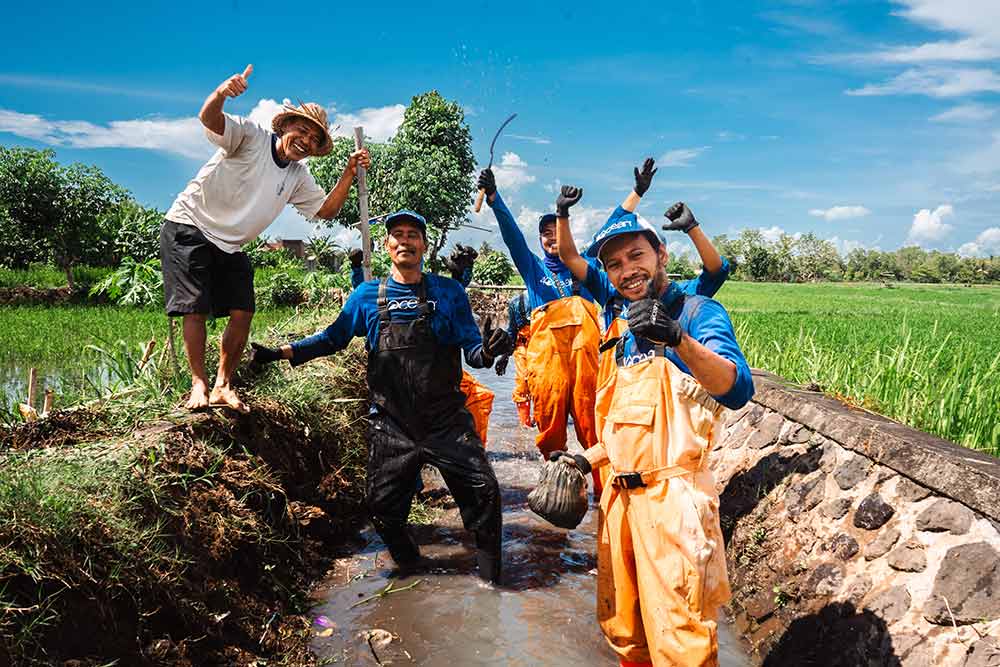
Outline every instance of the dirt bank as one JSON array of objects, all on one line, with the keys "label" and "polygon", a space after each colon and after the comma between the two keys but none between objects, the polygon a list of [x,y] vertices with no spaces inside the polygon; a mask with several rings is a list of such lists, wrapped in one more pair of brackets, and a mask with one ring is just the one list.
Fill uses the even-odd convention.
[{"label": "dirt bank", "polygon": [[355,529],[359,520],[364,453],[361,432],[366,408],[362,350],[295,369],[245,370],[239,380],[253,410],[248,416],[221,410],[192,415],[177,410],[148,421],[142,414],[60,413],[45,421],[0,433],[0,628],[0,664],[64,665],[188,665],[315,664],[308,652],[309,622],[304,616],[307,585],[325,572],[333,545]]}]

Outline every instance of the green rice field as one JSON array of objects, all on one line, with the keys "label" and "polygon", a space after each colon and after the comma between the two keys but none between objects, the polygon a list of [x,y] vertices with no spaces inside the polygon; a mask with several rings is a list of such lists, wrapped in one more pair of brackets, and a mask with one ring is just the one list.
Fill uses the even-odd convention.
[{"label": "green rice field", "polygon": [[826,392],[908,424],[972,448],[1000,456],[1000,287],[850,284],[785,284],[728,282],[716,297],[728,308],[737,330],[738,338],[752,366],[762,368],[799,383],[816,382]]},{"label": "green rice field", "polygon": [[[34,367],[38,370],[37,407],[41,407],[42,388],[47,386],[57,390],[57,405],[65,407],[68,402],[93,397],[115,381],[110,368],[123,349],[133,358],[141,357],[142,347],[151,339],[156,338],[156,354],[162,352],[168,333],[168,319],[160,307],[145,308],[89,305],[72,305],[52,306],[0,306],[0,415],[10,415],[17,402],[25,401],[29,368]],[[251,337],[293,316],[294,308],[263,309],[255,315]],[[179,320],[175,337],[181,365],[185,367]],[[217,338],[225,327],[225,320],[218,320],[208,334]]]},{"label": "green rice field", "polygon": [[[890,288],[871,284],[780,284],[728,282],[717,296],[730,312],[749,363],[801,384],[816,382],[826,392],[947,439],[1000,456],[1000,287],[933,286],[906,284]],[[99,306],[24,307],[0,307],[0,398],[8,407],[22,396],[29,366],[39,367],[42,379],[68,397],[100,382],[101,356],[87,346],[111,349],[121,341],[136,350],[153,336],[162,346],[168,323],[161,310]],[[253,323],[256,334],[289,318],[292,308],[259,311]],[[212,335],[221,334],[222,320]]]}]

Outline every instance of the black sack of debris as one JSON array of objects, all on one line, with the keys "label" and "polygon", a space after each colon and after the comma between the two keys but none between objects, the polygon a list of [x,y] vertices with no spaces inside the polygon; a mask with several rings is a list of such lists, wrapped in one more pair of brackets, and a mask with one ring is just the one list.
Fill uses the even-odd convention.
[{"label": "black sack of debris", "polygon": [[528,506],[535,513],[557,527],[568,529],[576,528],[580,524],[588,509],[587,483],[584,475],[574,464],[560,460],[545,462],[542,467],[538,484],[528,495]]}]

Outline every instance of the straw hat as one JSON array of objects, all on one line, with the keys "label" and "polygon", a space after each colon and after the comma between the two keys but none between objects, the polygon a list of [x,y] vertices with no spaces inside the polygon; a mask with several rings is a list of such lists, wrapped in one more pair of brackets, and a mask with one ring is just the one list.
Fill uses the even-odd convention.
[{"label": "straw hat", "polygon": [[322,143],[317,150],[317,155],[325,155],[331,151],[333,140],[328,128],[328,118],[325,109],[316,103],[300,103],[299,106],[293,106],[286,103],[282,112],[276,115],[272,121],[272,130],[280,137],[284,132],[284,125],[290,120],[296,118],[303,118],[311,122],[320,129],[323,137]]}]

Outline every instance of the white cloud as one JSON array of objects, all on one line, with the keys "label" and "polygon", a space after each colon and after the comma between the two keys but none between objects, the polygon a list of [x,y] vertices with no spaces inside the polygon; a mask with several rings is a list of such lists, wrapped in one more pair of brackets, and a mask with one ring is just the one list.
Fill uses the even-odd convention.
[{"label": "white cloud", "polygon": [[958,253],[964,257],[979,256],[993,256],[1000,255],[1000,227],[992,227],[985,230],[978,235],[975,241],[964,244],[959,248]]},{"label": "white cloud", "polygon": [[684,148],[671,150],[661,156],[657,162],[657,167],[686,167],[690,166],[691,161],[706,151],[710,149],[710,146],[700,146],[702,147]]},{"label": "white cloud", "polygon": [[996,109],[979,104],[965,104],[954,107],[932,117],[930,120],[937,122],[979,122],[991,119],[996,113]]},{"label": "white cloud", "polygon": [[537,144],[542,145],[547,145],[552,143],[550,139],[544,137],[538,136],[523,135],[515,134],[511,134],[510,137],[516,139],[526,141]]},{"label": "white cloud", "polygon": [[759,231],[764,240],[770,243],[776,242],[786,233],[784,229],[776,225],[766,228],[759,228]]},{"label": "white cloud", "polygon": [[137,148],[159,150],[193,158],[203,158],[212,153],[211,146],[204,137],[201,125],[197,118],[165,119],[159,118],[113,121],[104,126],[84,121],[54,121],[35,114],[23,114],[15,111],[0,109],[0,132],[5,132],[51,145],[79,148]]},{"label": "white cloud", "polygon": [[864,206],[834,206],[828,209],[813,209],[809,210],[809,215],[816,217],[821,217],[828,221],[833,221],[851,219],[869,215],[872,212]]},{"label": "white cloud", "polygon": [[954,215],[954,208],[950,205],[940,205],[932,211],[928,209],[922,209],[915,214],[907,239],[907,243],[914,243],[919,245],[940,241],[952,231],[953,226],[945,222],[944,219]]},{"label": "white cloud", "polygon": [[842,239],[836,236],[826,239],[834,245],[838,252],[842,257],[846,257],[851,251],[858,249],[866,249],[870,247],[861,242],[847,239]]},{"label": "white cloud", "polygon": [[878,96],[904,94],[923,95],[939,98],[949,98],[984,92],[1000,92],[1000,75],[990,69],[970,68],[921,67],[908,69],[887,82],[879,84],[867,84],[861,88],[846,91],[846,94],[854,96]]},{"label": "white cloud", "polygon": [[511,152],[504,152],[499,165],[494,165],[493,170],[498,188],[502,191],[516,191],[524,185],[535,181],[536,177],[528,172],[528,165],[518,154]]},{"label": "white cloud", "polygon": [[993,0],[895,0],[904,8],[898,13],[910,20],[936,30],[959,33],[992,45],[1000,44],[1000,4]]},{"label": "white cloud", "polygon": [[[26,114],[0,108],[0,133],[4,132],[51,145],[78,148],[134,148],[162,151],[193,159],[207,159],[216,148],[205,138],[202,125],[196,117],[180,118],[153,117],[141,119],[111,121],[104,125],[78,120],[51,120],[36,114]],[[380,108],[365,108],[353,114],[333,114],[333,124],[342,126],[337,133],[346,136],[351,135],[353,125],[362,124],[368,137],[377,141],[384,141],[393,135],[401,123],[404,107],[399,104]],[[269,129],[272,117],[283,107],[273,99],[261,99],[247,117],[262,126]]]},{"label": "white cloud", "polygon": [[912,64],[931,62],[947,62],[988,61],[1000,57],[1000,47],[983,39],[969,38],[956,41],[943,41],[928,43],[916,46],[909,46],[899,47],[875,53],[871,58],[878,61],[889,63]]},{"label": "white cloud", "polygon": [[[327,108],[332,133],[336,136],[353,137],[353,128],[357,126],[364,127],[366,138],[379,142],[383,142],[394,136],[402,122],[405,106],[398,104],[374,108],[364,108],[354,113],[337,113],[334,107]],[[272,119],[283,110],[283,105],[292,103],[286,98],[280,103],[273,99],[261,98],[247,117],[262,127],[270,128]]]}]

